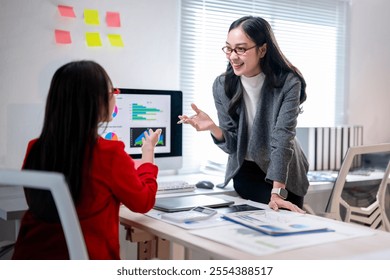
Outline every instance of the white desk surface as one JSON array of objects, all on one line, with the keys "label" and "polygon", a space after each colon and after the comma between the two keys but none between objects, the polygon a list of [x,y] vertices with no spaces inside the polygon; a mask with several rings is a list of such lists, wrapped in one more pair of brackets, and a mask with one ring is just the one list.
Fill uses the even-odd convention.
[{"label": "white desk surface", "polygon": [[[152,234],[158,237],[183,246],[188,249],[197,251],[207,255],[212,259],[236,259],[240,260],[251,259],[305,259],[309,260],[316,259],[390,259],[390,248],[386,248],[385,244],[390,244],[390,233],[365,227],[364,230],[372,231],[373,235],[366,236],[343,240],[335,242],[316,245],[260,256],[254,255],[214,241],[198,236],[191,234],[191,231],[142,214],[132,212],[125,207],[121,207],[120,212],[120,221],[123,226],[131,226]],[[315,216],[310,216],[321,220],[325,223],[342,223],[324,218]],[[343,223],[349,227],[362,227],[356,225]],[[241,198],[235,198],[239,203]]]}]

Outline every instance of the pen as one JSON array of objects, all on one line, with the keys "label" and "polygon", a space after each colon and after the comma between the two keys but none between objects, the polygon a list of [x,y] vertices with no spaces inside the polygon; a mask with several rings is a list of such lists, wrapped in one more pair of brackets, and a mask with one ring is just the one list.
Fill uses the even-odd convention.
[{"label": "pen", "polygon": [[185,123],[187,119],[192,119],[198,115],[192,115],[194,116],[190,116],[189,118],[184,119],[180,119],[177,123],[177,124],[181,124]]}]

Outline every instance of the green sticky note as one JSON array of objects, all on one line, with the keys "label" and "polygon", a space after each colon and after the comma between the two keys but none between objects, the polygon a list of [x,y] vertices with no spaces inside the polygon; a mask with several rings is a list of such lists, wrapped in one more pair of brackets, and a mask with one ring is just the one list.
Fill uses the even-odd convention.
[{"label": "green sticky note", "polygon": [[124,47],[123,40],[122,41],[121,35],[117,34],[109,34],[107,35],[109,40],[109,41],[111,45],[111,46],[118,47]]},{"label": "green sticky note", "polygon": [[98,32],[86,32],[86,42],[88,47],[98,47],[102,46],[102,43],[100,35]]},{"label": "green sticky note", "polygon": [[91,25],[99,25],[99,14],[97,10],[93,10],[85,9],[84,12],[84,20],[86,24]]}]

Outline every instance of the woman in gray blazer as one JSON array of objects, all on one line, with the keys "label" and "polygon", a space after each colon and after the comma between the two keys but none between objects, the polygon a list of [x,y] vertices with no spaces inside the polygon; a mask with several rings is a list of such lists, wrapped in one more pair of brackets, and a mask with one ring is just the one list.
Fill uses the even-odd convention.
[{"label": "woman in gray blazer", "polygon": [[184,115],[179,117],[180,122],[190,124],[199,131],[209,130],[214,141],[222,150],[229,154],[225,178],[225,186],[232,178],[235,190],[243,198],[267,204],[273,209],[285,208],[293,211],[302,212],[303,201],[309,185],[307,177],[308,163],[304,154],[295,137],[296,133],[297,118],[301,110],[300,106],[306,99],[306,83],[299,70],[290,63],[280,50],[269,23],[260,17],[245,16],[233,22],[229,29],[226,44],[222,49],[225,53],[229,62],[225,73],[217,77],[213,85],[213,93],[215,104],[218,114],[219,126],[204,112],[192,103],[192,107],[196,114],[190,117]]}]

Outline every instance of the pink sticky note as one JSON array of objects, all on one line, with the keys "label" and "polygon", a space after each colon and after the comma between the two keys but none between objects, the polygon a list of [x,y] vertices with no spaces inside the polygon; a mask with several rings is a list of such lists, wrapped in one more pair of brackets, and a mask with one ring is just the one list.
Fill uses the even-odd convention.
[{"label": "pink sticky note", "polygon": [[61,16],[65,17],[69,17],[74,18],[76,17],[75,13],[73,9],[74,8],[70,6],[58,5],[58,9]]},{"label": "pink sticky note", "polygon": [[55,40],[57,44],[71,44],[71,36],[69,31],[59,30],[56,29],[55,32]]},{"label": "pink sticky note", "polygon": [[107,12],[106,14],[106,18],[107,26],[112,27],[119,27],[121,26],[120,19],[120,14],[117,12]]}]

